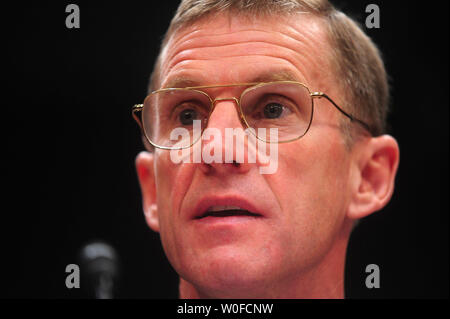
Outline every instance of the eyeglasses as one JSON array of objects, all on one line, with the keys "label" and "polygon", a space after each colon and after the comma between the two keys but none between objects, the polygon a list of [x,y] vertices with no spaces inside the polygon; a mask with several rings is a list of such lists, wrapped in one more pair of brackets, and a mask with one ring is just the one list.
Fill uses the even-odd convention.
[{"label": "eyeglasses", "polygon": [[[148,142],[155,147],[168,150],[189,148],[200,139],[217,102],[224,101],[234,101],[242,126],[246,128],[260,140],[270,143],[267,133],[272,128],[278,129],[277,143],[285,143],[297,140],[304,136],[308,131],[311,125],[314,111],[314,99],[326,98],[337,109],[351,121],[357,123],[370,133],[370,126],[342,109],[332,99],[322,92],[312,92],[305,84],[294,81],[277,81],[264,83],[244,83],[225,85],[200,86],[180,88],[165,88],[154,91],[146,98],[143,104],[134,105],[132,109],[132,115],[139,125]],[[233,97],[214,99],[203,90],[226,87],[240,87],[249,86],[241,94],[239,98]],[[195,129],[196,123],[201,125],[200,129]],[[181,129],[184,134],[178,134]]]}]

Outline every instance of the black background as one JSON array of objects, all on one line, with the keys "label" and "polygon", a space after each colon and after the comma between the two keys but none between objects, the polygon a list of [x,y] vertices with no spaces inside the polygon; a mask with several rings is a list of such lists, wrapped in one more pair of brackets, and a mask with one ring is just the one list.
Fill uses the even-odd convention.
[{"label": "black background", "polygon": [[[67,1],[54,2],[37,1],[2,5],[2,49],[3,53],[1,130],[3,143],[1,231],[2,236],[0,298],[83,298],[88,296],[83,289],[66,289],[66,264],[77,263],[79,250],[87,242],[96,239],[106,240],[117,249],[121,260],[121,275],[117,292],[118,298],[176,298],[178,279],[165,257],[158,236],[146,226],[142,211],[140,193],[133,160],[142,147],[138,128],[130,116],[130,107],[144,99],[149,76],[162,37],[177,6],[177,2],[157,1],[112,3],[108,1],[77,2],[81,11],[81,29],[67,29],[65,25]],[[383,52],[392,87],[392,111],[389,117],[390,133],[400,142],[401,158],[394,196],[386,208],[362,221],[351,236],[346,273],[346,296],[352,298],[448,298],[448,13],[448,1],[433,2],[433,7],[402,1],[333,1],[339,8],[364,23],[366,4],[377,3],[381,11],[381,28],[366,30]],[[373,262],[381,268],[381,288],[369,290],[365,286],[365,266]]]}]

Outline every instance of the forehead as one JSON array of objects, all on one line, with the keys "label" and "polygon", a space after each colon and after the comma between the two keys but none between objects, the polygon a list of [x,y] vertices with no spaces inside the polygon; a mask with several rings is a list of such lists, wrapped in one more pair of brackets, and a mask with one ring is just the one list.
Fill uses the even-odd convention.
[{"label": "forehead", "polygon": [[208,16],[190,25],[181,28],[172,35],[161,53],[160,78],[161,87],[176,87],[243,82],[260,82],[274,80],[296,80],[311,84],[321,80],[328,73],[329,63],[329,46],[322,20],[307,13],[302,13],[291,16],[276,16],[251,18],[227,14]]}]

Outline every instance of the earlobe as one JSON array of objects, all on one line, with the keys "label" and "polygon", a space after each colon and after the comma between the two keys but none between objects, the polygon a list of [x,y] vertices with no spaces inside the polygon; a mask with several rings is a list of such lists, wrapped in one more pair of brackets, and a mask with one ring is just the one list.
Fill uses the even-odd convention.
[{"label": "earlobe", "polygon": [[152,153],[146,152],[145,151],[138,154],[135,161],[137,173],[140,185],[142,196],[142,202],[144,214],[147,223],[152,230],[159,232],[159,222],[157,206],[157,201],[155,180],[153,162],[154,164],[154,158]]},{"label": "earlobe", "polygon": [[159,221],[158,217],[157,208],[156,204],[153,204],[151,205],[145,209],[144,208],[144,213],[146,221],[150,228],[156,232],[159,232]]},{"label": "earlobe", "polygon": [[355,183],[352,197],[347,214],[350,219],[359,219],[381,209],[388,203],[392,196],[394,188],[395,178],[399,162],[399,148],[395,139],[387,134],[382,136],[373,138],[362,146],[363,150],[359,153],[358,164],[356,168],[357,172],[355,178]]}]

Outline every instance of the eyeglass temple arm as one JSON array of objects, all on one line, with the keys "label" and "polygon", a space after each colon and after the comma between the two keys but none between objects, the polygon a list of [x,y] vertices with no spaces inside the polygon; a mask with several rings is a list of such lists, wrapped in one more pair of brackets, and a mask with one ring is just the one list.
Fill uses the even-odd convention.
[{"label": "eyeglass temple arm", "polygon": [[372,133],[371,129],[369,125],[363,121],[356,118],[350,114],[345,111],[340,107],[328,96],[325,93],[321,92],[313,92],[312,94],[311,92],[311,97],[315,98],[319,98],[319,99],[323,97],[327,99],[330,102],[343,114],[347,117],[353,122],[356,122],[363,126],[368,132]]},{"label": "eyeglass temple arm", "polygon": [[141,121],[140,117],[137,113],[142,111],[143,109],[143,104],[135,104],[132,108],[132,115],[134,119],[135,119],[139,126],[142,132],[143,132],[142,122]]},{"label": "eyeglass temple arm", "polygon": [[141,132],[142,141],[143,143],[146,147],[149,150],[153,149],[154,145],[147,139],[144,131],[141,118],[138,112],[142,112],[144,105],[142,104],[134,104],[132,108],[132,115],[138,124]]}]

